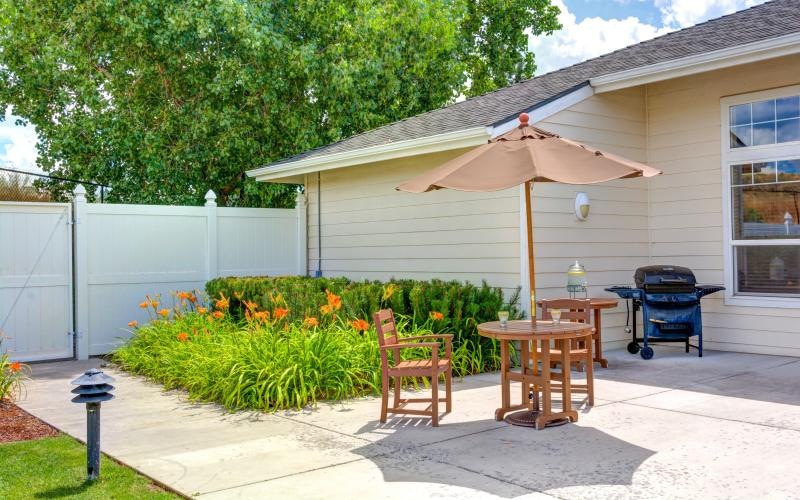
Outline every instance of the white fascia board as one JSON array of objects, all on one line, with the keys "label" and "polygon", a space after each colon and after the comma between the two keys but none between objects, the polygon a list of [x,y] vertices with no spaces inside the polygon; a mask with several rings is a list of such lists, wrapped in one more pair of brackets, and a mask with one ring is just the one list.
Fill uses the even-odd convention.
[{"label": "white fascia board", "polygon": [[466,129],[409,140],[393,142],[381,145],[354,150],[302,159],[274,167],[263,167],[247,171],[248,177],[254,177],[257,181],[286,182],[284,178],[298,176],[319,171],[323,171],[392,159],[477,146],[486,143],[490,136],[485,126]]},{"label": "white fascia board", "polygon": [[800,32],[751,43],[709,52],[610,74],[590,79],[590,83],[597,93],[601,93],[694,74],[800,53]]},{"label": "white fascia board", "polygon": [[[535,124],[559,112],[569,108],[582,101],[594,95],[594,89],[589,85],[585,84],[575,90],[558,98],[527,111],[529,115],[531,124]],[[519,118],[515,116],[507,121],[496,125],[492,127],[487,127],[487,131],[492,138],[499,136],[519,126]]]}]

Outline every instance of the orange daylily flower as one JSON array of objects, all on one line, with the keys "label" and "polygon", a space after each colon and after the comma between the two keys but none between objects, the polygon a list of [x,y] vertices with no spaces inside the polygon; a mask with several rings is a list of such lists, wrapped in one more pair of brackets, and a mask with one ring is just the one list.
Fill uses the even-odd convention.
[{"label": "orange daylily flower", "polygon": [[443,319],[445,317],[444,316],[441,312],[435,311],[431,311],[430,314],[431,319],[438,321]]},{"label": "orange daylily flower", "polygon": [[332,310],[339,310],[342,306],[341,297],[333,293],[328,290],[325,290],[328,304]]},{"label": "orange daylily flower", "polygon": [[169,316],[170,312],[170,310],[168,309],[162,309],[158,311],[158,314],[165,318]]},{"label": "orange daylily flower", "polygon": [[247,309],[251,311],[255,311],[258,307],[258,304],[254,302],[250,301],[244,301],[243,303]]},{"label": "orange daylily flower", "polygon": [[177,293],[177,297],[181,300],[189,300],[192,295],[192,294],[188,292],[183,291]]},{"label": "orange daylily flower", "polygon": [[198,307],[197,308],[197,312],[200,314],[204,314],[208,312],[208,309],[205,307],[200,306]]},{"label": "orange daylily flower", "polygon": [[327,304],[320,307],[320,312],[324,315],[330,314],[332,310],[332,307],[328,304]]},{"label": "orange daylily flower", "polygon": [[309,327],[317,327],[319,324],[319,320],[315,317],[306,317],[303,321],[303,325]]},{"label": "orange daylily flower", "polygon": [[132,328],[136,328],[138,325],[138,321],[134,320],[127,324],[128,327]]},{"label": "orange daylily flower", "polygon": [[224,313],[220,311],[214,311],[212,314],[213,317],[219,319],[223,317],[224,317]]},{"label": "orange daylily flower", "polygon": [[146,309],[149,305],[149,301],[144,301],[140,303],[139,306],[142,309]]},{"label": "orange daylily flower", "polygon": [[268,311],[258,311],[253,313],[253,318],[260,321],[266,322],[269,318],[270,316]]},{"label": "orange daylily flower", "polygon": [[370,323],[362,319],[358,319],[350,322],[351,326],[358,331],[365,331],[369,329],[370,325]]},{"label": "orange daylily flower", "polygon": [[275,308],[274,313],[273,311],[273,316],[276,320],[284,317],[288,314],[289,310],[286,308]]},{"label": "orange daylily flower", "polygon": [[186,342],[187,341],[189,337],[188,333],[184,332],[182,332],[177,335],[177,339],[182,342]]},{"label": "orange daylily flower", "polygon": [[12,373],[16,373],[20,371],[22,368],[21,362],[17,361],[16,362],[12,362],[9,366],[9,368]]},{"label": "orange daylily flower", "polygon": [[215,307],[220,310],[223,310],[228,308],[230,303],[229,304],[229,299],[225,298],[224,295],[220,294],[221,298],[216,300],[215,303]]}]

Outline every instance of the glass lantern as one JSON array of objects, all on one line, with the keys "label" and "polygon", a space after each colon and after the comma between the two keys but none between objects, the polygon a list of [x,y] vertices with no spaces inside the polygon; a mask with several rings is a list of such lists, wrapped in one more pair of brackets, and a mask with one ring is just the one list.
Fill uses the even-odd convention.
[{"label": "glass lantern", "polygon": [[571,298],[576,298],[582,295],[586,299],[588,295],[588,283],[586,279],[586,274],[584,266],[577,261],[568,268],[567,275],[567,289]]}]

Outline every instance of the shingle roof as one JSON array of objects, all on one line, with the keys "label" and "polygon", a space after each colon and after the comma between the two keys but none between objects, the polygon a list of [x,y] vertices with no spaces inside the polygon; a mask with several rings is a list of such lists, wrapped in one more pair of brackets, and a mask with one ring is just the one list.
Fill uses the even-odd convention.
[{"label": "shingle roof", "polygon": [[507,121],[523,111],[529,110],[585,84],[591,78],[690,56],[764,40],[800,31],[800,0],[774,0],[769,2],[646,41],[549,73],[529,79],[511,86],[380,127],[331,144],[301,153],[270,164],[274,166],[309,158],[450,132],[481,126],[488,126]]}]

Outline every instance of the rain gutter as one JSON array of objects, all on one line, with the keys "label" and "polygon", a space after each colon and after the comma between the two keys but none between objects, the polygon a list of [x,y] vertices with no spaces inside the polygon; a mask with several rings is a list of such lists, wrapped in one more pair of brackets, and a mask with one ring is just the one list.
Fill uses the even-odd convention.
[{"label": "rain gutter", "polygon": [[800,53],[800,32],[786,35],[680,58],[600,76],[590,79],[590,83],[597,93],[612,91],[714,70]]}]

